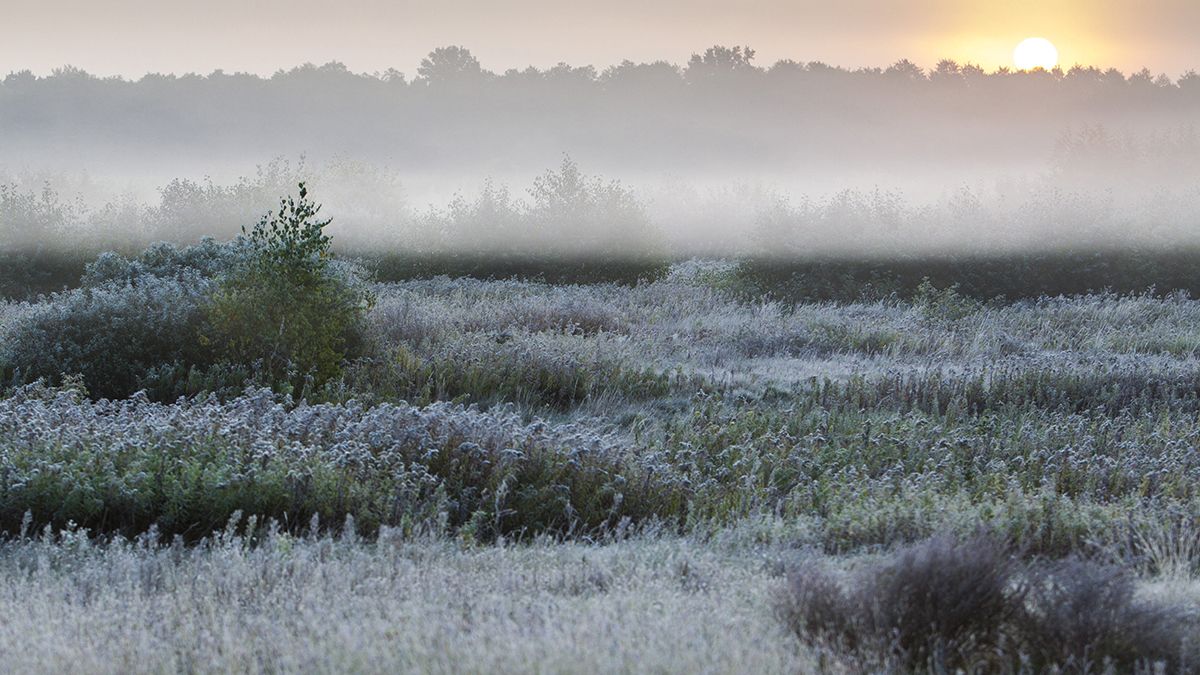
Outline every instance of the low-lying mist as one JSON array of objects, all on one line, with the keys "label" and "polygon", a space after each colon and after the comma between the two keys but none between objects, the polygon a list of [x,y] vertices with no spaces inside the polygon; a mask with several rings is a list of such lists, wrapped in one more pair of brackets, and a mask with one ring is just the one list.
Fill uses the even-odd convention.
[{"label": "low-lying mist", "polygon": [[824,258],[889,259],[899,256],[990,256],[1061,251],[1172,250],[1198,246],[1200,202],[1200,76],[1169,77],[1077,66],[1066,71],[991,72],[945,60],[928,72],[905,60],[886,68],[847,69],[787,60],[760,67],[751,48],[712,47],[684,64],[626,62],[603,71],[585,65],[491,73],[464,47],[447,47],[432,52],[415,73],[355,74],[339,64],[307,65],[266,78],[246,74],[148,75],[139,80],[102,79],[69,67],[44,77],[12,72],[0,84],[0,248],[10,251],[137,249],[154,240],[189,243],[204,237],[232,238],[305,180],[334,222],[330,230],[341,252],[376,254],[643,258],[746,257],[787,260]]},{"label": "low-lying mist", "polygon": [[304,180],[333,220],[330,230],[340,251],[419,254],[467,254],[647,257],[888,258],[900,255],[980,255],[1074,250],[1165,249],[1200,245],[1200,181],[1164,180],[1155,188],[1140,187],[1136,166],[1104,174],[1085,163],[1086,173],[1064,164],[1024,176],[950,183],[941,191],[908,191],[882,184],[850,185],[824,192],[807,192],[806,184],[728,177],[693,183],[670,177],[633,183],[591,173],[566,155],[557,165],[516,184],[492,178],[464,182],[446,197],[414,197],[402,173],[365,162],[342,159],[321,163],[275,159],[226,184],[207,177],[174,177],[151,189],[83,173],[0,173],[0,249],[74,250],[135,249],[155,241],[192,243],[204,237],[232,239]]}]

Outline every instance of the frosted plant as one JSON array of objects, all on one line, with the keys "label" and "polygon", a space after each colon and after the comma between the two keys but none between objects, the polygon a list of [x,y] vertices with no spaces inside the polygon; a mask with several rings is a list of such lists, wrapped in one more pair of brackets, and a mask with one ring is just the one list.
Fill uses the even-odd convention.
[{"label": "frosted plant", "polygon": [[352,514],[366,531],[388,524],[471,526],[476,537],[544,530],[593,529],[652,514],[659,486],[635,480],[642,473],[618,440],[575,425],[550,425],[501,410],[487,413],[445,402],[423,407],[396,404],[294,405],[261,389],[225,402],[185,400],[172,404],[156,404],[139,395],[122,401],[88,401],[72,390],[30,385],[0,401],[0,470],[5,490],[0,511],[16,514],[31,511],[35,519],[136,532],[156,523],[163,531],[203,534],[237,510],[301,525],[314,513],[337,522]]}]

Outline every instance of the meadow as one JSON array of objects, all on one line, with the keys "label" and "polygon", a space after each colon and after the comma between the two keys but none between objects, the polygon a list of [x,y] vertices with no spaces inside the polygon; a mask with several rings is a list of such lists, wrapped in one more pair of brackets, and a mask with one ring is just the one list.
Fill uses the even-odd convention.
[{"label": "meadow", "polygon": [[[991,302],[927,280],[913,290],[852,301],[805,302],[759,293],[738,261],[686,261],[637,283],[567,283],[439,277],[380,283],[351,261],[299,256],[252,237],[233,244],[157,245],[136,256],[107,254],[89,264],[77,288],[0,304],[0,528],[2,660],[22,670],[52,672],[71,664],[96,672],[238,671],[413,672],[829,671],[1114,672],[1194,669],[1200,625],[1200,459],[1200,303],[1185,293],[1087,294]],[[313,297],[329,302],[320,317],[355,307],[329,336],[318,322],[261,346],[264,287],[289,316],[307,316]],[[280,288],[255,265],[290,260]],[[317,335],[330,349],[305,351]]]},{"label": "meadow", "polygon": [[[350,1],[181,13],[179,7],[94,7],[5,13],[18,39],[0,44],[14,68],[0,82],[0,672],[30,673],[1188,673],[1200,671],[1200,411],[1200,75],[1067,64],[1098,54],[1179,68],[1190,45],[1187,0],[1080,8],[1011,7],[939,44],[936,33],[969,16],[968,3],[778,3],[751,13],[745,2],[639,14],[606,2],[601,20],[578,20],[578,9],[490,2],[438,11]],[[973,60],[863,65],[757,59],[753,47],[712,45],[681,62],[627,60],[490,69],[463,46],[436,47],[411,71],[358,72],[343,62],[293,63],[385,49],[389,65],[430,35],[472,36],[471,22],[486,21],[481,52],[502,61],[495,38],[539,51],[558,29],[601,33],[620,24],[625,51],[641,25],[664,59],[705,19],[741,29],[766,17],[787,33],[788,53],[859,62],[919,47]],[[1022,13],[1042,32],[1064,19],[1063,55],[988,71],[976,63]],[[122,73],[98,55],[123,44],[119,60],[142,64]],[[79,65],[52,69],[46,54],[77,55]],[[207,62],[236,70],[162,72]],[[191,60],[200,44],[220,61]]]}]

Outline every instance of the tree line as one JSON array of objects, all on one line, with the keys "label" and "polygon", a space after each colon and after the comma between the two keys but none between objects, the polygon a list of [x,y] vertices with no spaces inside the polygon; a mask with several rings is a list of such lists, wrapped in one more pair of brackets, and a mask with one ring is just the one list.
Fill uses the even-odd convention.
[{"label": "tree line", "polygon": [[823,170],[902,162],[988,161],[995,164],[1042,156],[1066,128],[1100,124],[1116,129],[1159,130],[1192,126],[1200,109],[1200,76],[1193,71],[1175,79],[1144,70],[1130,74],[1089,66],[1030,71],[996,70],[945,60],[926,70],[906,59],[887,67],[848,69],[817,62],[780,61],[759,65],[753,48],[716,46],[696,54],[685,64],[623,62],[604,69],[570,65],[491,72],[464,47],[435,48],[411,74],[392,69],[377,73],[355,73],[341,63],[307,64],[266,77],[245,73],[149,74],[136,80],[98,76],[67,66],[45,76],[17,70],[0,81],[0,133],[6,140],[6,161],[69,157],[86,163],[168,156],[177,151],[200,159],[273,156],[307,151],[316,156],[341,154],[430,170],[483,166],[494,172],[544,166],[547,160],[567,151],[607,170],[630,166],[649,171],[742,167],[795,169],[820,165]]}]

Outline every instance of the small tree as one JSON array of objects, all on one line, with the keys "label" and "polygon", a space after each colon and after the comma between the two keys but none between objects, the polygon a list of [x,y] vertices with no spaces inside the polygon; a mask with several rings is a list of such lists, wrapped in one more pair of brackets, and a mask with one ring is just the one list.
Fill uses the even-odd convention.
[{"label": "small tree", "polygon": [[243,240],[248,250],[244,260],[222,280],[208,307],[209,337],[221,360],[235,364],[252,364],[278,388],[288,392],[300,390],[306,385],[319,385],[337,376],[344,361],[358,345],[362,318],[372,299],[363,282],[346,266],[339,265],[330,255],[331,239],[323,230],[332,221],[318,219],[321,206],[309,201],[306,185],[300,182],[298,199],[283,198],[278,213],[268,213],[247,233],[243,227]]}]

